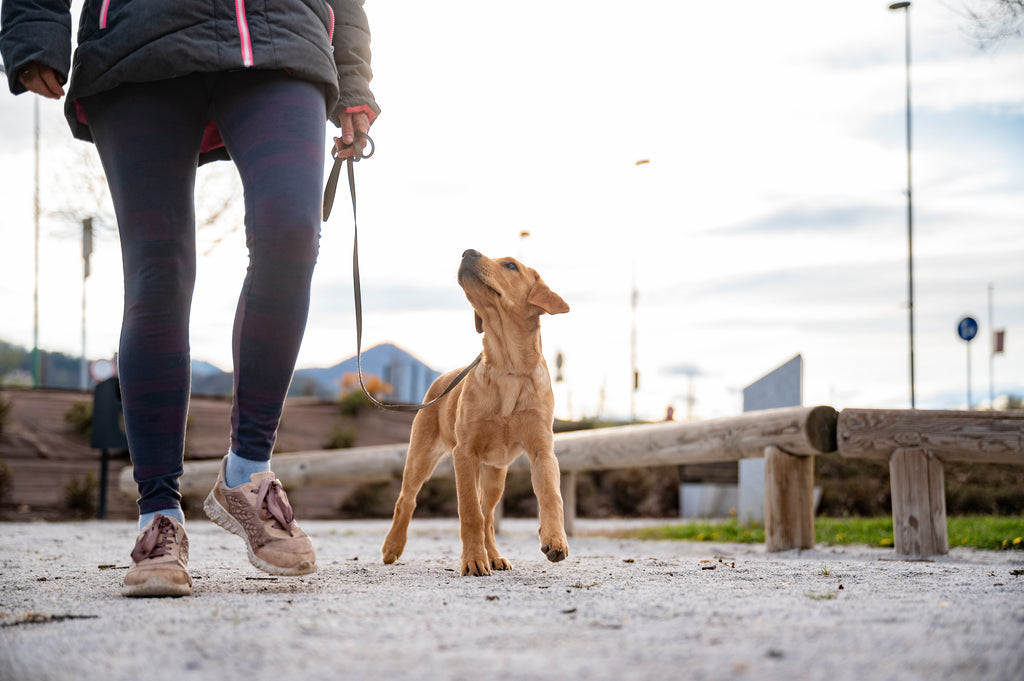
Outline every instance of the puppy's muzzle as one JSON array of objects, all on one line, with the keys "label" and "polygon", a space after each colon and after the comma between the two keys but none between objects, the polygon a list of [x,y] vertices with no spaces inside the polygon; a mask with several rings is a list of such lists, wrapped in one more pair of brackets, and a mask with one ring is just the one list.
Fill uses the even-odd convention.
[{"label": "puppy's muzzle", "polygon": [[478,266],[482,258],[482,254],[474,249],[467,249],[462,255],[462,261],[459,268],[458,275],[458,279],[461,285],[462,278],[464,274],[476,274]]}]

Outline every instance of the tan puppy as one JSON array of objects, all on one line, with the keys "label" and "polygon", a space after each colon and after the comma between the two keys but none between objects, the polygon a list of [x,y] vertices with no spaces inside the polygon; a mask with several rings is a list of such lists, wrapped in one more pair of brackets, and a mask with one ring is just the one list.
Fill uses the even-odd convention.
[{"label": "tan puppy", "polygon": [[[403,552],[417,494],[445,453],[452,452],[456,479],[462,548],[461,575],[489,575],[492,570],[511,570],[511,564],[497,551],[494,533],[494,510],[504,490],[507,467],[523,452],[529,456],[533,488],[539,502],[541,551],[554,563],[568,557],[558,465],[553,449],[553,397],[548,369],[542,353],[539,315],[569,312],[569,306],[543,282],[537,272],[510,258],[492,260],[472,249],[464,252],[457,278],[474,310],[477,331],[483,334],[483,360],[455,389],[438,402],[420,411],[414,419],[400,494],[395,506],[393,523],[382,548],[383,562],[394,563]],[[461,370],[454,370],[438,378],[425,395],[428,401],[441,393]]]}]

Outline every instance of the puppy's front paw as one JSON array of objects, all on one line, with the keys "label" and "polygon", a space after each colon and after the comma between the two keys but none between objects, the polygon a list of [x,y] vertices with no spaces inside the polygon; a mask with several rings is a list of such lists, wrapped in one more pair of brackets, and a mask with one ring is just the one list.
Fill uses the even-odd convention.
[{"label": "puppy's front paw", "polygon": [[389,533],[382,547],[382,559],[384,564],[392,564],[400,557],[403,552],[405,544],[404,538],[398,538],[394,537]]},{"label": "puppy's front paw", "polygon": [[558,539],[544,543],[542,543],[541,550],[550,562],[558,562],[563,560],[569,555],[569,551],[566,538],[562,537]]},{"label": "puppy's front paw", "polygon": [[382,551],[382,562],[385,564],[391,564],[395,563],[400,556],[402,551],[397,551],[391,550],[386,546]]},{"label": "puppy's front paw", "polygon": [[485,553],[483,556],[472,558],[463,556],[461,560],[461,572],[462,576],[489,576],[491,572],[488,560]]}]

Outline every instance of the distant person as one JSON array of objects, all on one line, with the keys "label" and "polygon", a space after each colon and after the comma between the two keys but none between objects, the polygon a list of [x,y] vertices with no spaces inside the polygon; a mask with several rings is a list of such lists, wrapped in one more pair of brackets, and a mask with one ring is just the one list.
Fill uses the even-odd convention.
[{"label": "distant person", "polygon": [[[64,112],[75,137],[96,143],[114,204],[122,249],[125,296],[118,365],[129,448],[139,489],[140,529],[122,591],[125,596],[179,596],[189,594],[188,549],[178,483],[182,468],[190,383],[189,317],[196,272],[194,193],[197,165],[216,159],[233,159],[244,186],[248,267],[234,320],[234,393],[229,451],[204,508],[211,520],[244,538],[252,564],[275,575],[302,575],[317,569],[313,544],[296,523],[285,492],[269,466],[283,405],[307,320],[312,271],[318,253],[326,119],[343,131],[334,143],[341,157],[353,155],[379,111],[370,89],[370,33],[361,0],[277,0],[269,4],[187,0],[166,3],[85,1]],[[0,16],[0,46],[12,94],[30,91],[55,100],[64,95],[71,59],[71,19],[68,0],[3,0]]]}]

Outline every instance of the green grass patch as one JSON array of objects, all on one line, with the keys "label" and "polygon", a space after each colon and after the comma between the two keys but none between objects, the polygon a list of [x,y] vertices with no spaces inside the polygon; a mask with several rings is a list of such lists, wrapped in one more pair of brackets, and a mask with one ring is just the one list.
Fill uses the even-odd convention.
[{"label": "green grass patch", "polygon": [[948,538],[950,547],[965,546],[994,550],[1024,550],[1024,517],[984,516],[967,516],[948,518]]},{"label": "green grass patch", "polygon": [[890,547],[894,546],[893,531],[893,525],[891,517],[876,518],[822,518],[815,518],[815,535],[816,543],[835,545],[857,544],[880,547]]},{"label": "green grass patch", "polygon": [[[950,547],[963,546],[991,550],[1024,550],[1024,517],[969,516],[965,517],[951,517],[946,520]],[[630,537],[653,540],[675,540],[759,543],[764,541],[764,528],[758,525],[744,525],[733,519],[719,522],[696,521],[644,528],[626,533]],[[816,543],[830,545],[842,545],[857,544],[878,547],[893,547],[892,518],[837,518],[821,517],[815,519],[815,533]]]}]

